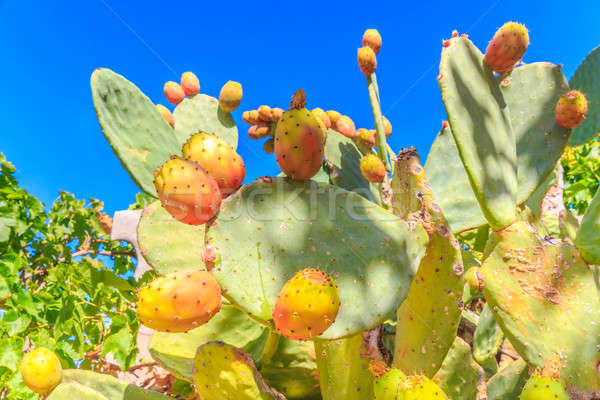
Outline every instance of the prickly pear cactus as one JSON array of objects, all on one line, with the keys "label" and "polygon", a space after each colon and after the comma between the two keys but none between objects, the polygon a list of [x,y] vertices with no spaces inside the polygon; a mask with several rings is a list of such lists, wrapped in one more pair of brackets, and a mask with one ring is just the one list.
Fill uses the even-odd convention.
[{"label": "prickly pear cactus", "polygon": [[600,111],[597,106],[600,102],[600,46],[592,50],[579,66],[570,80],[569,84],[572,89],[579,90],[585,94],[589,102],[592,106],[582,124],[574,130],[569,142],[570,147],[580,145],[588,141],[597,134],[600,129]]},{"label": "prickly pear cactus", "polygon": [[339,296],[342,303],[336,321],[320,338],[331,339],[352,335],[375,326],[392,314],[406,295],[410,282],[424,252],[425,234],[420,226],[411,227],[399,218],[355,193],[346,191],[335,186],[309,181],[304,182],[292,181],[286,178],[264,178],[243,187],[224,202],[215,224],[207,229],[206,246],[217,254],[211,270],[225,291],[225,296],[254,317],[266,322],[272,318],[272,310],[281,288],[296,272],[309,266],[318,267],[332,276],[339,288]]}]

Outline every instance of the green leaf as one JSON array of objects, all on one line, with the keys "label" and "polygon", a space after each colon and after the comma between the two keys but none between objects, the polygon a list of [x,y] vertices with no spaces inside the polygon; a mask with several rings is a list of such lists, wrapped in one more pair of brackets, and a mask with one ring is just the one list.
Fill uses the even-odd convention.
[{"label": "green leaf", "polygon": [[22,338],[18,337],[12,337],[14,338],[0,339],[0,367],[5,367],[14,372],[18,370],[23,354],[23,350],[24,342]]},{"label": "green leaf", "polygon": [[104,356],[110,352],[121,369],[124,370],[131,366],[134,361],[136,352],[132,350],[136,349],[135,338],[128,328],[121,328],[105,338],[101,355]]}]

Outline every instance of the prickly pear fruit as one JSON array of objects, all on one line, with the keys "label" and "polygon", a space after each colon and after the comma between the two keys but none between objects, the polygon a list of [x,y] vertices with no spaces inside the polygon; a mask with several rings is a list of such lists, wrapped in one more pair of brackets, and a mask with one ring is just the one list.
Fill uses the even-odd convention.
[{"label": "prickly pear fruit", "polygon": [[272,114],[272,121],[275,122],[279,121],[281,117],[283,114],[284,110],[280,108],[272,108],[271,112]]},{"label": "prickly pear fruit", "polygon": [[312,112],[305,108],[306,101],[304,92],[300,89],[294,96],[290,110],[285,111],[276,126],[275,139],[275,154],[278,165],[285,174],[294,180],[304,180],[309,179],[318,173],[322,164],[326,131],[322,122]]},{"label": "prickly pear fruit", "polygon": [[335,123],[335,130],[347,137],[351,139],[356,138],[357,134],[354,122],[347,116],[340,116]]},{"label": "prickly pear fruit", "polygon": [[250,110],[243,113],[243,120],[247,123],[251,125],[256,125],[259,121],[259,115],[257,110]]},{"label": "prickly pear fruit", "polygon": [[156,107],[162,116],[166,121],[170,125],[173,127],[175,122],[174,117],[170,110],[164,106],[160,104],[157,104]]},{"label": "prickly pear fruit", "polygon": [[524,25],[514,22],[508,22],[503,25],[495,34],[488,46],[485,53],[485,61],[493,71],[499,74],[507,73],[511,71],[516,63],[522,58],[529,44],[529,37],[528,32]]},{"label": "prickly pear fruit", "polygon": [[226,142],[217,136],[203,132],[199,132],[190,137],[183,146],[182,151],[183,157],[188,160],[196,162],[199,165],[211,176],[216,180],[223,198],[227,197],[241,186],[245,175],[245,165],[240,155]]},{"label": "prickly pear fruit", "polygon": [[190,72],[186,72],[182,74],[181,81],[181,86],[186,96],[193,96],[199,93],[200,89],[200,85],[199,81],[197,77],[194,73]]},{"label": "prickly pear fruit", "polygon": [[342,115],[338,112],[334,110],[327,110],[326,113],[331,122],[332,126],[334,127],[337,121]]},{"label": "prickly pear fruit", "polygon": [[367,154],[361,158],[360,163],[360,170],[363,175],[369,182],[378,183],[382,182],[386,174],[385,166],[381,160],[374,154]]},{"label": "prickly pear fruit", "polygon": [[228,112],[232,112],[237,109],[241,102],[243,94],[242,86],[240,83],[233,81],[228,81],[222,88],[220,92],[219,99],[219,106],[223,111]]},{"label": "prickly pear fruit", "polygon": [[331,128],[332,125],[330,120],[326,112],[320,108],[316,108],[312,110],[313,114],[322,121],[327,129]]},{"label": "prickly pear fruit", "polygon": [[386,138],[389,138],[392,132],[392,126],[389,120],[384,116],[382,117],[383,121],[384,131]]},{"label": "prickly pear fruit", "polygon": [[185,332],[195,328],[209,321],[221,308],[221,289],[213,275],[207,271],[199,270],[195,271],[185,271],[175,272],[156,279],[140,290],[138,302],[138,316],[141,322],[148,327],[159,331],[174,332]]},{"label": "prickly pear fruit", "polygon": [[578,127],[585,118],[588,106],[587,104],[587,100],[583,94],[576,90],[571,90],[560,97],[556,105],[555,114],[557,123],[563,127],[570,129]]},{"label": "prickly pear fruit", "polygon": [[366,75],[369,75],[375,72],[377,65],[377,61],[375,53],[370,47],[366,46],[358,49],[357,54],[357,59],[359,67],[362,73]]},{"label": "prickly pear fruit", "polygon": [[163,90],[164,90],[164,94],[168,101],[176,105],[180,103],[185,97],[184,91],[181,86],[177,83],[173,81],[169,81],[165,83]]},{"label": "prickly pear fruit", "polygon": [[375,400],[399,400],[398,393],[401,389],[401,384],[406,378],[405,374],[400,369],[390,368],[384,363],[385,362],[372,360],[369,365],[369,369],[375,378],[373,384]]},{"label": "prickly pear fruit", "polygon": [[402,397],[398,397],[399,399],[408,400],[449,400],[439,386],[425,376],[410,376],[403,381],[399,393]]},{"label": "prickly pear fruit", "polygon": [[274,139],[272,138],[266,141],[265,142],[263,146],[263,150],[268,154],[270,154],[274,153]]},{"label": "prickly pear fruit", "polygon": [[258,107],[259,121],[267,122],[271,122],[273,119],[272,108],[267,105],[262,105]]},{"label": "prickly pear fruit", "polygon": [[283,336],[299,341],[312,339],[322,334],[335,321],[340,305],[337,285],[329,275],[317,269],[307,268],[296,273],[284,286],[278,296],[272,313],[276,328]]},{"label": "prickly pear fruit", "polygon": [[362,42],[362,46],[368,46],[373,50],[375,54],[378,54],[382,44],[382,39],[379,33],[376,29],[368,29],[364,32]]},{"label": "prickly pear fruit", "polygon": [[154,172],[154,184],[163,207],[176,219],[187,224],[194,225],[204,224],[213,218],[218,212],[221,202],[221,194],[217,182],[197,163],[177,157],[172,157]]},{"label": "prickly pear fruit", "polygon": [[257,124],[251,127],[248,131],[249,136],[253,139],[260,139],[269,136],[271,133],[271,123],[263,122],[258,122]]},{"label": "prickly pear fruit", "polygon": [[520,396],[520,400],[568,400],[569,398],[568,393],[560,381],[538,375],[534,375],[527,382]]},{"label": "prickly pear fruit", "polygon": [[358,144],[366,148],[370,149],[376,145],[376,130],[368,130],[364,128],[357,129],[357,136],[355,140]]},{"label": "prickly pear fruit", "polygon": [[54,352],[46,348],[39,347],[34,350],[24,355],[20,367],[21,375],[26,386],[33,391],[42,395],[48,394],[51,390],[59,384],[62,378],[62,367],[60,361]]}]

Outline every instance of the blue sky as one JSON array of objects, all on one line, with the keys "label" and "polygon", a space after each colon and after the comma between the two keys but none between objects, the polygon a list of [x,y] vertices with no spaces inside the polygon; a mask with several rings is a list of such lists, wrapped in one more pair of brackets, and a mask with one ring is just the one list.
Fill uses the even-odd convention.
[{"label": "blue sky", "polygon": [[262,152],[262,143],[248,139],[247,126],[241,119],[242,111],[264,104],[286,108],[295,89],[303,87],[308,96],[308,106],[338,110],[351,116],[359,127],[373,126],[365,81],[356,64],[356,52],[365,28],[377,28],[383,36],[383,46],[378,58],[378,76],[383,110],[395,128],[389,143],[395,151],[414,144],[424,159],[445,115],[436,80],[442,38],[448,38],[454,29],[467,34],[482,51],[498,26],[511,19],[527,24],[531,41],[524,62],[547,61],[564,64],[565,75],[570,78],[580,61],[600,42],[600,1],[582,0],[575,6],[562,1],[491,0],[487,1],[355,2],[282,2],[124,1],[110,0],[58,1],[0,0],[0,114],[2,118],[0,149],[17,167],[20,184],[49,206],[60,189],[72,192],[79,198],[91,196],[104,200],[108,212],[127,207],[138,190],[103,138],[92,103],[88,77],[96,67],[107,67],[127,77],[155,102],[166,103],[161,90],[165,80],[178,80],[181,73],[189,70],[198,74],[202,92],[215,96],[228,79],[242,82],[245,94],[240,108],[233,113],[240,131],[239,151],[247,166],[246,182],[258,176],[279,173],[274,158]]}]

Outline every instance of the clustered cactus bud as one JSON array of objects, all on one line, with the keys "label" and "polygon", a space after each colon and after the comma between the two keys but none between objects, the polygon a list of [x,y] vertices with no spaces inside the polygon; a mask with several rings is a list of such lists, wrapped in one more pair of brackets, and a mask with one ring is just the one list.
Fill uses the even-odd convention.
[{"label": "clustered cactus bud", "polygon": [[377,61],[375,53],[370,47],[365,46],[357,50],[357,58],[359,67],[362,73],[366,75],[369,75],[375,72],[377,65]]},{"label": "clustered cactus bud", "polygon": [[368,29],[363,33],[362,46],[370,47],[376,55],[378,54],[382,44],[382,39],[379,33],[376,29]]}]

